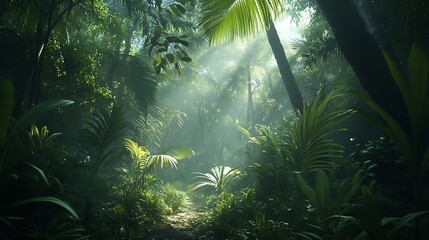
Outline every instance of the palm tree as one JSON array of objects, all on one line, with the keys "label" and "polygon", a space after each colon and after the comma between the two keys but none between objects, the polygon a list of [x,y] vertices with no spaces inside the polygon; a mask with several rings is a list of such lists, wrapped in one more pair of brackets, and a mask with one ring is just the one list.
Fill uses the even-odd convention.
[{"label": "palm tree", "polygon": [[204,3],[203,16],[200,22],[204,35],[208,37],[211,44],[224,42],[230,40],[236,40],[242,37],[253,35],[259,31],[263,30],[267,30],[267,34],[268,40],[273,52],[279,68],[285,86],[294,109],[302,111],[303,107],[303,99],[290,66],[274,25],[273,20],[278,14],[282,5],[282,0],[231,0],[227,1],[223,0],[206,0]]}]

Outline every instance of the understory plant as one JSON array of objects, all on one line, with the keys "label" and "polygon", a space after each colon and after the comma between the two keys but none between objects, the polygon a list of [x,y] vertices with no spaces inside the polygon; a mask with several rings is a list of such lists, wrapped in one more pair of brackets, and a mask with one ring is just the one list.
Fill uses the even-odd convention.
[{"label": "understory plant", "polygon": [[[343,90],[339,88],[328,91],[323,86],[313,100],[305,104],[302,112],[298,112],[282,122],[280,128],[273,130],[264,126],[257,126],[255,136],[248,135],[250,144],[247,149],[248,156],[253,161],[248,168],[248,175],[253,177],[255,181],[255,201],[256,210],[252,216],[246,220],[250,225],[246,226],[247,235],[257,239],[308,238],[322,232],[327,235],[332,232],[331,222],[325,219],[330,216],[342,212],[346,212],[348,201],[359,191],[360,179],[359,174],[347,182],[335,183],[329,181],[326,172],[332,173],[338,161],[333,160],[342,158],[343,150],[342,145],[334,141],[334,135],[347,129],[338,126],[352,116],[354,111],[348,107],[348,100]],[[321,231],[316,232],[309,230],[306,224],[314,226]],[[251,228],[256,229],[252,233]]]},{"label": "understory plant", "polygon": [[[108,202],[107,213],[103,216],[107,223],[107,227],[117,239],[134,239],[142,236],[147,232],[147,228],[162,223],[164,215],[170,212],[177,212],[183,201],[182,195],[175,196],[172,191],[167,189],[158,190],[161,181],[156,178],[154,171],[156,166],[161,166],[168,165],[175,168],[179,160],[193,155],[193,150],[188,147],[181,147],[171,148],[162,154],[152,155],[146,147],[142,146],[128,138],[123,138],[123,145],[128,153],[130,160],[125,166],[119,168],[121,176],[113,187],[113,195],[112,200]],[[146,228],[142,229],[143,225]]]},{"label": "understory plant", "polygon": [[276,132],[265,126],[257,125],[256,128],[256,136],[252,137],[249,137],[249,144],[256,146],[256,149],[249,145],[246,149],[249,158],[254,158],[255,162],[249,165],[247,169],[249,170],[249,175],[253,176],[256,180],[256,189],[257,197],[261,196],[262,198],[273,197],[281,197],[284,193],[285,188],[291,189],[292,174],[291,174],[281,150],[280,139]]},{"label": "understory plant", "polygon": [[326,92],[326,89],[322,86],[312,101],[305,104],[302,112],[297,112],[295,116],[291,119],[283,121],[280,131],[281,133],[281,142],[283,155],[287,160],[292,171],[302,174],[322,170],[329,171],[333,169],[334,164],[331,160],[334,158],[342,158],[343,146],[332,139],[332,136],[337,132],[347,130],[344,128],[337,128],[340,124],[348,119],[352,116],[354,111],[347,106],[347,99],[344,89],[339,87]]},{"label": "understory plant", "polygon": [[[393,78],[400,91],[406,106],[406,112],[401,113],[409,118],[409,127],[404,124],[401,125],[399,120],[390,115],[389,113],[374,101],[365,95],[358,94],[359,98],[369,106],[374,112],[370,112],[359,108],[359,111],[375,123],[388,137],[396,146],[401,156],[401,162],[408,171],[407,178],[409,183],[408,188],[412,189],[413,195],[412,201],[402,202],[406,208],[406,212],[404,216],[390,216],[381,220],[383,226],[387,223],[394,227],[389,229],[384,237],[387,239],[402,239],[405,237],[400,234],[401,230],[409,232],[408,238],[412,236],[416,239],[424,239],[428,237],[429,233],[425,227],[429,221],[428,213],[429,195],[429,142],[426,134],[429,130],[429,57],[423,48],[419,44],[414,43],[411,48],[408,59],[407,77],[402,73],[389,55],[385,53],[385,58]],[[363,198],[369,198],[368,190],[362,189]],[[371,235],[371,232],[366,231],[363,227],[365,234]]]},{"label": "understory plant", "polygon": [[232,181],[243,174],[237,169],[226,166],[217,166],[211,169],[211,172],[207,173],[196,172],[197,177],[193,177],[196,182],[190,187],[190,191],[203,190],[207,193],[215,194],[209,198],[209,205],[210,209],[209,218],[209,229],[216,238],[230,238],[234,236],[234,232],[243,222],[242,218],[238,214],[240,207],[242,207],[239,202],[243,199],[237,195],[229,192],[227,190]]},{"label": "understory plant", "polygon": [[197,175],[194,179],[198,179],[198,181],[191,187],[191,191],[194,191],[198,189],[203,188],[207,191],[211,191],[220,194],[224,192],[232,180],[241,175],[241,172],[237,169],[226,166],[217,166],[212,168],[210,173],[203,173],[199,172],[193,173]]},{"label": "understory plant", "polygon": [[385,54],[385,57],[393,77],[405,101],[407,112],[410,122],[411,127],[411,131],[407,130],[406,126],[401,126],[396,119],[390,115],[374,101],[363,95],[358,95],[376,114],[360,109],[360,111],[377,124],[390,139],[395,143],[403,158],[403,163],[408,169],[414,191],[415,205],[417,209],[421,209],[425,203],[429,203],[429,187],[427,183],[429,168],[429,144],[426,134],[429,130],[429,57],[418,44],[413,44],[408,60],[408,76],[404,77],[389,55]]},{"label": "understory plant", "polygon": [[[347,107],[347,99],[344,92],[339,89],[334,89],[328,92],[323,86],[316,95],[313,101],[305,104],[302,112],[298,112],[289,119],[283,121],[278,131],[272,131],[268,128],[260,125],[257,130],[257,136],[249,138],[249,143],[256,145],[258,148],[256,152],[257,158],[254,163],[250,165],[250,169],[255,176],[261,192],[274,191],[280,192],[284,189],[292,185],[295,180],[294,174],[307,174],[316,172],[319,170],[331,171],[335,165],[331,158],[342,158],[343,147],[331,138],[337,132],[347,130],[344,128],[338,128],[339,124],[350,118],[353,114],[353,111]],[[249,153],[249,155],[255,155],[255,151]]]},{"label": "understory plant", "polygon": [[11,81],[0,77],[0,199],[0,238],[5,239],[85,239],[89,238],[79,223],[79,217],[76,211],[65,199],[63,184],[52,170],[53,166],[62,166],[65,155],[61,148],[53,144],[53,140],[58,134],[49,134],[49,130],[45,126],[39,129],[35,124],[41,117],[73,103],[67,100],[52,100],[40,103],[36,105],[17,119],[13,119],[12,114],[14,99],[14,91]]},{"label": "understory plant", "polygon": [[186,193],[179,190],[172,186],[171,184],[167,183],[168,184],[163,185],[161,189],[162,197],[163,200],[168,209],[168,212],[172,214],[176,214],[177,213],[185,207],[186,203]]},{"label": "understory plant", "polygon": [[[429,222],[428,197],[428,190],[429,148],[427,138],[423,133],[429,130],[428,120],[429,94],[429,59],[419,45],[413,44],[408,61],[408,77],[404,77],[389,55],[384,55],[395,81],[398,86],[405,101],[407,112],[403,114],[409,117],[409,129],[402,121],[402,125],[375,102],[365,95],[358,94],[359,98],[367,104],[374,112],[358,109],[363,114],[376,123],[379,128],[388,136],[367,146],[367,151],[359,156],[364,164],[372,164],[359,172],[364,174],[364,180],[373,179],[380,180],[380,174],[375,175],[374,168],[384,166],[391,166],[400,162],[407,171],[401,171],[399,165],[393,173],[392,168],[384,168],[377,171],[390,171],[385,174],[398,174],[402,176],[389,177],[391,182],[401,178],[404,183],[399,183],[400,188],[390,190],[380,189],[373,190],[370,186],[383,187],[386,183],[374,181],[366,182],[373,183],[369,186],[357,184],[353,177],[352,186],[345,195],[338,192],[346,206],[355,206],[344,213],[344,206],[337,212],[331,205],[335,199],[331,196],[328,177],[322,170],[318,171],[314,188],[309,185],[305,178],[298,175],[299,184],[318,217],[312,221],[317,225],[296,234],[306,239],[426,239],[429,235],[426,227]],[[404,187],[414,194],[411,199],[400,195],[404,192]],[[360,196],[355,196],[353,202],[350,197],[355,194],[360,191]],[[343,185],[339,190],[346,190]],[[382,159],[379,155],[383,155]]]}]

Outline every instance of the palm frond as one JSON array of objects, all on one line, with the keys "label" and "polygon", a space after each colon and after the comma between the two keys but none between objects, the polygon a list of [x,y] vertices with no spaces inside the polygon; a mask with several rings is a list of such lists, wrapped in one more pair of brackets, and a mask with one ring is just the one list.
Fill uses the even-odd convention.
[{"label": "palm frond", "polygon": [[135,56],[126,56],[126,60],[124,66],[122,66],[122,74],[125,80],[125,82],[128,91],[132,93],[137,101],[140,108],[143,112],[145,116],[148,112],[148,107],[155,102],[155,96],[158,89],[158,81],[155,76],[152,66],[151,68],[148,63],[144,61],[139,57]]},{"label": "palm frond", "polygon": [[158,165],[160,165],[161,168],[163,168],[163,166],[169,164],[171,167],[176,168],[177,168],[177,163],[178,163],[177,159],[171,156],[172,155],[163,154],[160,154],[156,155],[151,155],[148,160],[149,161],[148,164],[150,167],[154,168]]},{"label": "palm frond", "polygon": [[149,151],[144,147],[139,145],[135,142],[129,139],[125,138],[124,144],[126,148],[130,153],[134,161],[141,163],[142,169],[147,167],[153,170],[158,164],[162,169],[165,165],[169,165],[174,168],[177,168],[177,164],[179,160],[182,160],[188,157],[191,157],[195,155],[195,153],[193,149],[187,146],[177,146],[167,149],[163,151],[159,154],[151,155]]},{"label": "palm frond", "polygon": [[169,155],[178,160],[182,160],[186,158],[191,157],[195,155],[195,151],[190,147],[186,146],[176,146],[166,150],[165,153]]},{"label": "palm frond", "polygon": [[159,146],[161,141],[162,131],[162,120],[166,118],[166,116],[163,109],[159,107],[154,105],[150,105],[148,109],[148,114],[146,115],[138,109],[133,109],[133,111],[129,111],[128,115],[125,117],[130,120],[130,121],[133,126],[132,130],[131,135],[137,138],[144,136],[143,142],[145,146],[152,144]]},{"label": "palm frond", "polygon": [[204,35],[209,38],[210,44],[215,44],[233,40],[237,40],[243,37],[254,35],[260,31],[264,31],[268,28],[270,23],[278,14],[282,5],[282,0],[206,0],[202,2],[203,10],[203,15],[199,23],[203,30]]},{"label": "palm frond", "polygon": [[78,141],[84,143],[84,147],[88,152],[91,161],[91,165],[97,169],[101,169],[114,158],[113,154],[119,151],[121,144],[118,143],[123,139],[128,123],[124,117],[124,112],[122,108],[118,107],[114,107],[110,113],[106,110],[94,114],[94,116],[83,122],[86,126],[78,133]]},{"label": "palm frond", "polygon": [[174,126],[175,125],[180,128],[184,126],[185,120],[189,119],[187,118],[187,113],[178,110],[176,109],[166,109],[168,108],[164,109],[164,113],[170,116],[168,121],[167,123],[169,127],[170,128]]},{"label": "palm frond", "polygon": [[353,111],[346,108],[341,102],[345,95],[337,90],[330,92],[325,95],[322,88],[317,94],[312,103],[305,105],[302,113],[298,113],[292,121],[284,121],[283,126],[283,134],[281,138],[283,142],[283,152],[290,162],[295,172],[308,172],[320,170],[331,170],[334,165],[329,158],[340,158],[343,151],[342,146],[327,138],[337,131],[343,131],[346,129],[335,129],[336,126],[350,117]]},{"label": "palm frond", "polygon": [[130,139],[126,138],[124,140],[125,150],[126,148],[131,155],[131,158],[135,161],[140,162],[144,161],[150,154],[148,150],[143,146],[139,146],[139,144]]},{"label": "palm frond", "polygon": [[36,1],[30,0],[23,0],[19,1],[11,1],[8,8],[6,10],[6,16],[10,19],[14,21],[19,27],[23,27],[31,30],[35,30],[40,27],[39,23],[46,24],[50,24],[50,27],[54,26],[57,23],[65,16],[71,12],[74,8],[78,7],[82,9],[90,9],[91,3],[93,1],[88,1],[80,0],[76,1],[72,0],[59,0],[55,1],[45,0],[40,0]]},{"label": "palm frond", "polygon": [[279,140],[279,137],[275,131],[271,131],[269,127],[261,125],[256,125],[256,131],[257,135],[254,137],[250,137],[249,139],[249,143],[256,144],[265,155],[269,156],[270,160],[268,160],[272,163],[273,163],[277,161],[282,161],[282,160],[281,143]]},{"label": "palm frond", "polygon": [[318,64],[322,62],[326,62],[331,56],[339,55],[340,53],[336,42],[334,38],[330,36],[324,36],[322,32],[314,38],[302,39],[296,39],[292,40],[292,44],[291,45],[292,49],[296,51],[297,55],[300,57],[300,61],[304,64],[305,67],[309,68]]},{"label": "palm frond", "polygon": [[197,175],[194,179],[201,179],[191,187],[191,192],[201,188],[205,188],[210,191],[210,190],[215,191],[219,193],[222,193],[231,180],[241,175],[241,172],[237,169],[226,166],[217,166],[212,168],[210,173],[203,173],[199,172],[193,173]]}]

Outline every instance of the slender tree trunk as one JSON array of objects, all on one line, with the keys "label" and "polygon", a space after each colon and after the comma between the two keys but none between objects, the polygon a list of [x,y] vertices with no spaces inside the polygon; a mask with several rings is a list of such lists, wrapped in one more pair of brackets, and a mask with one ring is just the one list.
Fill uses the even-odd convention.
[{"label": "slender tree trunk", "polygon": [[205,149],[205,130],[206,120],[205,122],[206,117],[205,117],[203,104],[199,104],[197,107],[198,122],[199,132],[199,140],[197,137],[199,145],[199,149]]},{"label": "slender tree trunk", "polygon": [[129,54],[131,50],[131,43],[133,36],[133,35],[137,28],[137,20],[138,20],[137,18],[133,20],[133,24],[129,30],[125,40],[125,46],[123,54],[126,58]]},{"label": "slender tree trunk", "polygon": [[[20,103],[23,107],[24,112],[39,102],[41,93],[40,89],[41,85],[41,77],[46,50],[49,42],[50,37],[55,27],[65,15],[70,12],[73,8],[85,0],[78,0],[72,3],[68,4],[65,8],[61,10],[57,9],[66,1],[64,0],[51,0],[51,3],[47,13],[48,13],[48,18],[41,17],[38,21],[36,36],[36,45],[35,47],[33,68],[28,79],[24,90],[24,94],[23,98]],[[54,13],[59,10],[58,15]]]},{"label": "slender tree trunk", "polygon": [[359,14],[352,1],[346,0],[316,0],[319,6],[326,18],[335,36],[339,46],[345,57],[352,67],[358,78],[362,86],[370,96],[374,100],[404,126],[409,130],[409,122],[403,114],[405,111],[405,105],[402,97],[391,75],[382,53],[375,39],[371,35],[366,27],[365,23]]},{"label": "slender tree trunk", "polygon": [[253,95],[251,80],[251,67],[249,64],[248,73],[248,83],[247,81],[248,89],[248,98],[247,115],[247,120],[249,124],[249,125],[253,130],[253,98],[252,93]]},{"label": "slender tree trunk", "polygon": [[267,34],[268,40],[279,68],[280,74],[284,83],[292,105],[295,110],[303,111],[303,99],[301,93],[299,89],[287,58],[273,22],[271,22],[269,30],[267,30]]}]

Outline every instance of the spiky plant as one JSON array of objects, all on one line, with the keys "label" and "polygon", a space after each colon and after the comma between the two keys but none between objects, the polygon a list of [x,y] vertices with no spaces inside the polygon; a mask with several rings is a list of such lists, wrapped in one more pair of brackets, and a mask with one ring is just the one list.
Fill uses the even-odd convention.
[{"label": "spiky plant", "polygon": [[130,153],[131,157],[134,161],[136,163],[137,167],[143,169],[147,167],[148,163],[147,158],[149,154],[149,152],[144,146],[140,146],[135,142],[130,139],[126,138],[124,140],[124,145],[127,151]]},{"label": "spiky plant", "polygon": [[338,158],[342,157],[343,147],[339,144],[330,139],[335,132],[347,130],[343,128],[337,129],[338,125],[352,116],[353,110],[347,108],[345,100],[345,92],[340,89],[335,89],[325,94],[323,87],[311,103],[306,103],[302,112],[298,112],[292,120],[283,121],[282,128],[282,151],[291,165],[293,171],[300,173],[305,172],[314,172],[320,170],[331,170],[334,165],[330,158]]},{"label": "spiky plant", "polygon": [[249,143],[256,145],[258,149],[257,154],[252,153],[251,148],[248,148],[248,153],[249,157],[257,158],[255,163],[252,164],[247,168],[251,171],[251,175],[256,177],[258,195],[265,197],[271,196],[282,192],[288,184],[289,180],[291,176],[285,163],[281,150],[281,142],[277,133],[266,126],[257,125],[256,136],[249,138]]},{"label": "spiky plant", "polygon": [[217,166],[212,168],[210,173],[203,173],[199,172],[193,173],[197,175],[194,179],[200,179],[191,188],[191,192],[201,188],[204,188],[209,191],[214,191],[220,194],[224,192],[229,183],[235,178],[241,175],[241,172],[237,169],[226,166]]}]

